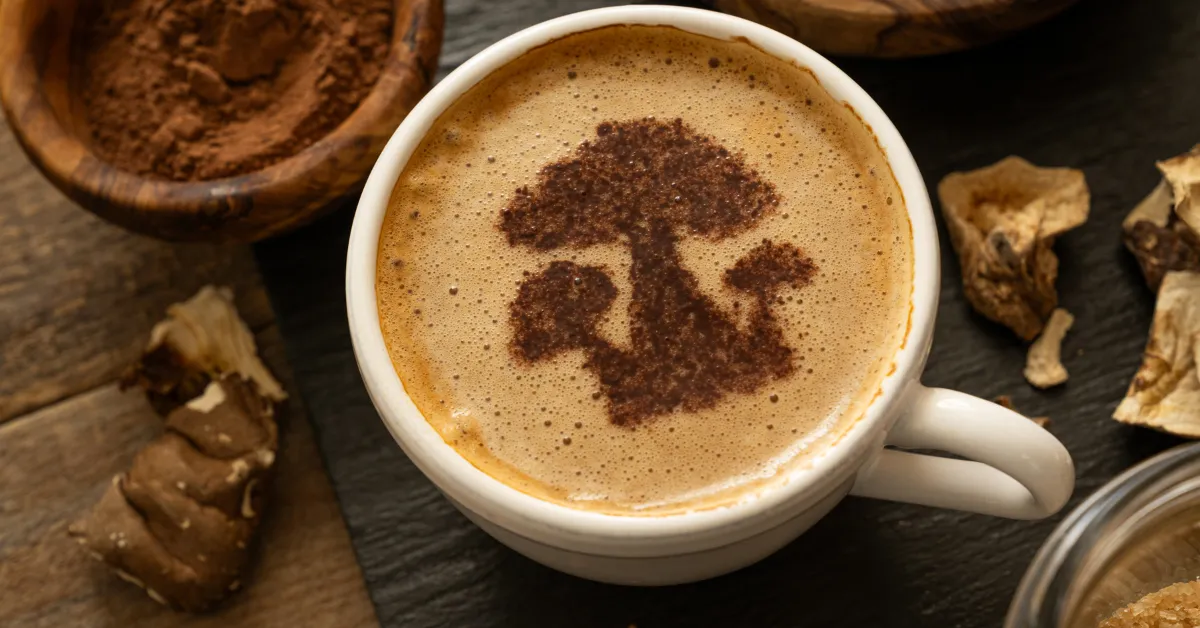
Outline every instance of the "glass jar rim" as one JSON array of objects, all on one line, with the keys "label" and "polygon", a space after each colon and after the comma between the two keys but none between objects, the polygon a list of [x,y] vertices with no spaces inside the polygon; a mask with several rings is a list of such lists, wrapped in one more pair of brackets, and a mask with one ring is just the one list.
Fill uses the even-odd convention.
[{"label": "glass jar rim", "polygon": [[1062,626],[1100,575],[1097,569],[1116,553],[1119,544],[1107,543],[1118,531],[1147,521],[1186,495],[1200,496],[1200,483],[1194,482],[1200,475],[1200,442],[1176,446],[1132,467],[1108,482],[1073,510],[1055,529],[1041,547],[1020,582],[1005,621],[1004,628],[1057,628]]}]

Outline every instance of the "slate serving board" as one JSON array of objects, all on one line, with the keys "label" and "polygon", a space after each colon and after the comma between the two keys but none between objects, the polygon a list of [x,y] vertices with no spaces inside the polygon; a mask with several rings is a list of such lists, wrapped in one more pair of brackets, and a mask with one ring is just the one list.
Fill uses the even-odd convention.
[{"label": "slate serving board", "polygon": [[[380,620],[387,626],[878,626],[979,627],[999,625],[1024,568],[1059,518],[1032,523],[851,498],[795,543],[750,569],[702,583],[654,590],[595,584],[545,569],[494,542],[454,510],[404,456],[380,423],[363,388],[352,356],[343,302],[344,253],[353,209],[349,207],[306,229],[259,245],[257,252],[303,394],[306,399]],[[1025,414],[1051,416],[1050,430],[1065,442],[1077,462],[1078,486],[1070,508],[1120,471],[1178,441],[1174,438],[1118,424],[1109,418],[1138,364],[1153,310],[1153,298],[1119,240],[1122,216],[1158,181],[1153,161],[1182,152],[1200,140],[1200,4],[1190,0],[1088,0],[1049,22],[997,45],[953,56],[903,61],[839,60],[839,64],[887,110],[913,151],[931,190],[947,172],[977,167],[1014,153],[1040,164],[1083,168],[1092,191],[1092,220],[1059,241],[1061,301],[1078,319],[1063,348],[1071,382],[1053,392],[1035,392],[1021,378],[1025,348],[1012,334],[971,312],[963,299],[957,264],[942,226],[943,277],[937,330],[925,382],[989,398],[1007,393]],[[599,4],[587,1],[520,0],[501,7],[482,0],[449,0],[442,75],[488,44],[537,21]]]}]

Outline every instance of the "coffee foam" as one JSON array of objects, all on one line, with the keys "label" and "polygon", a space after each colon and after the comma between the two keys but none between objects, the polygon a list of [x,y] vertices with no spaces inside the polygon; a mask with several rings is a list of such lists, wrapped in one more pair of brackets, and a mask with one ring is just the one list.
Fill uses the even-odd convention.
[{"label": "coffee foam", "polygon": [[[774,58],[745,43],[719,41],[665,27],[619,26],[569,36],[532,51],[482,80],[440,117],[408,163],[393,192],[381,235],[377,280],[381,326],[392,359],[406,389],[429,423],[472,464],[519,490],[572,507],[613,513],[657,515],[732,503],[783,479],[786,470],[833,441],[858,419],[876,393],[906,332],[912,280],[911,230],[900,193],[880,148],[852,111],[829,96],[808,72]],[[775,311],[795,360],[795,372],[748,394],[730,394],[710,409],[657,416],[633,426],[615,426],[582,350],[534,364],[521,363],[510,350],[509,308],[521,282],[558,259],[605,268],[618,292],[599,329],[616,346],[629,346],[630,252],[623,242],[547,251],[511,247],[498,226],[501,212],[519,187],[535,185],[541,167],[573,154],[581,141],[594,139],[600,122],[646,119],[677,119],[741,155],[779,192],[780,205],[744,233],[718,240],[680,231],[679,253],[701,288],[726,312],[749,312],[749,300],[721,283],[726,269],[765,239],[795,244],[818,265],[810,286],[780,291]]]}]

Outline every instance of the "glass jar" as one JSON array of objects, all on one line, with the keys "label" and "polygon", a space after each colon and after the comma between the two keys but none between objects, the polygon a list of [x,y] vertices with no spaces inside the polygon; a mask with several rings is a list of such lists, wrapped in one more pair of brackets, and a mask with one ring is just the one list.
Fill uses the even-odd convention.
[{"label": "glass jar", "polygon": [[1200,442],[1173,448],[1137,465],[1106,484],[1071,513],[1047,539],[1024,576],[1007,615],[1005,628],[1095,628],[1120,608],[1168,585],[1200,578]]}]

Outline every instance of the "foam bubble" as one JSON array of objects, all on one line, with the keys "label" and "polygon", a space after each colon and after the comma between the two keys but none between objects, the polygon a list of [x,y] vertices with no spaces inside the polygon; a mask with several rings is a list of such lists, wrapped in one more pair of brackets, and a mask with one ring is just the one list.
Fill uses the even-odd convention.
[{"label": "foam bubble", "polygon": [[[906,328],[911,281],[911,229],[897,199],[902,198],[878,147],[847,108],[832,100],[808,74],[741,43],[721,42],[661,27],[612,27],[569,37],[541,48],[487,78],[443,114],[410,161],[394,191],[381,240],[377,283],[383,332],[393,361],[410,395],[432,425],[472,463],[522,491],[577,507],[629,514],[656,514],[728,503],[769,483],[780,471],[838,434],[860,414],[874,393]],[[498,226],[499,214],[520,186],[534,184],[541,166],[568,155],[603,121],[676,118],[738,152],[777,189],[782,204],[747,233],[717,241],[681,233],[679,249],[684,265],[720,307],[745,319],[751,301],[722,285],[723,272],[764,238],[796,244],[821,267],[809,287],[781,292],[775,309],[795,358],[795,373],[749,394],[728,396],[711,409],[656,417],[634,427],[614,426],[581,350],[530,366],[516,362],[510,351],[509,305],[522,281],[556,259],[604,267],[619,291],[599,330],[615,346],[629,346],[629,251],[621,242],[550,253],[511,248]]]}]

